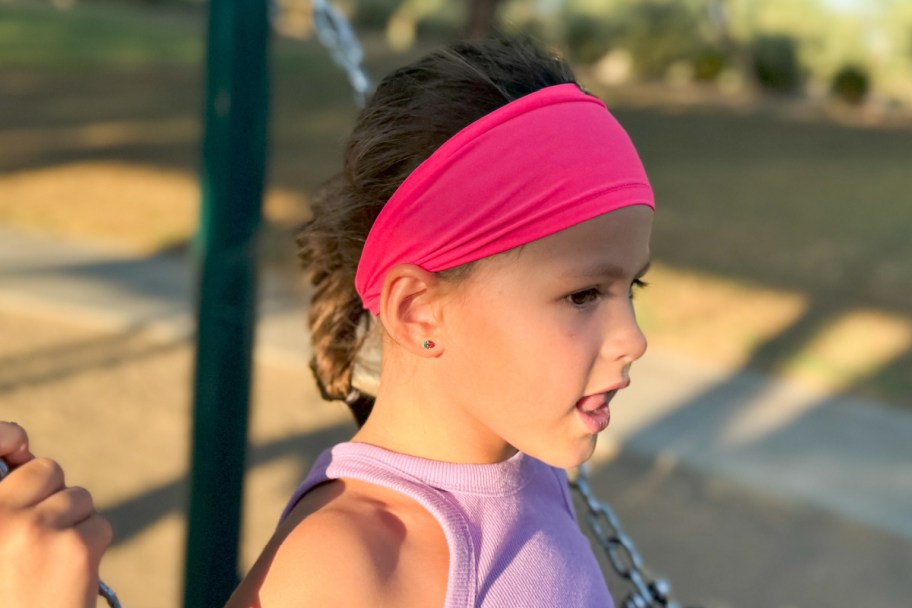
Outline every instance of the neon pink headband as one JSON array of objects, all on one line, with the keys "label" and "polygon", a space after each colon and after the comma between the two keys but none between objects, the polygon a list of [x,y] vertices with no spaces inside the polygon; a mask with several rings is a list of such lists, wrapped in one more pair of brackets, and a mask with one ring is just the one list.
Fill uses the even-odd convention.
[{"label": "neon pink headband", "polygon": [[412,263],[432,273],[448,269],[523,245],[622,207],[643,204],[655,209],[653,193],[641,162],[626,132],[598,99],[582,92],[574,83],[548,87],[511,102],[465,127],[444,143],[408,176],[383,208],[367,236],[354,283],[366,309],[377,315],[380,310],[380,295],[386,273],[397,263]]}]

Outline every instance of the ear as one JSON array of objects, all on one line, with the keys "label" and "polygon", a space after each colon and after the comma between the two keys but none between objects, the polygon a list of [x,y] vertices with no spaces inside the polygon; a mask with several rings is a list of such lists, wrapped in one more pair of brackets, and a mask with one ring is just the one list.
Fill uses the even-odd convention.
[{"label": "ear", "polygon": [[[388,271],[384,280],[380,300],[380,318],[386,332],[398,345],[415,355],[423,357],[436,357],[443,353],[444,347],[439,341],[440,329],[437,305],[439,286],[439,282],[434,274],[412,264],[398,264]],[[434,343],[433,348],[427,348],[423,345],[429,340]]]}]

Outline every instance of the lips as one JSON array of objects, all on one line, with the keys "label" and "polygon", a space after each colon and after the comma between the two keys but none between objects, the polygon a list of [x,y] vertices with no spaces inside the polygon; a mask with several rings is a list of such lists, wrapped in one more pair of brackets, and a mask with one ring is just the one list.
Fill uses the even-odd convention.
[{"label": "lips", "polygon": [[607,428],[610,422],[610,412],[609,401],[613,393],[602,393],[585,397],[577,403],[577,412],[588,431],[593,434],[598,434]]},{"label": "lips", "polygon": [[609,405],[611,400],[618,391],[629,385],[629,380],[604,391],[585,396],[578,400],[576,404],[576,408],[584,424],[591,433],[597,434],[604,430],[609,425],[610,419],[610,409]]},{"label": "lips", "polygon": [[584,412],[591,412],[608,405],[618,391],[628,387],[630,383],[629,379],[626,379],[621,382],[604,390],[587,395],[578,400],[576,404],[576,408]]}]

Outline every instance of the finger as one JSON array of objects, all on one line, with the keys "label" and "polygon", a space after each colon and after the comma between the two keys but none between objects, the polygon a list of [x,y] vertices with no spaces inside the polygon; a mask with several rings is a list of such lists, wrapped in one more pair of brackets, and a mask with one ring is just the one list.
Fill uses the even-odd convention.
[{"label": "finger", "polygon": [[0,496],[7,505],[16,508],[27,508],[38,504],[65,487],[65,480],[63,471],[59,464],[52,460],[45,458],[36,458],[20,466],[11,472],[7,479],[0,483]]},{"label": "finger", "polygon": [[78,524],[94,515],[94,504],[91,495],[86,489],[79,487],[69,487],[55,493],[36,506],[36,515],[44,525],[60,529],[67,528]]},{"label": "finger", "polygon": [[14,467],[27,461],[35,457],[28,451],[28,438],[25,430],[19,424],[12,422],[0,422],[0,458],[2,458],[9,464]]},{"label": "finger", "polygon": [[95,606],[99,603],[100,566],[104,553],[111,544],[113,539],[113,529],[109,522],[97,514],[82,522],[77,527],[77,531],[89,546],[89,562],[91,571],[93,575],[90,584],[89,592],[85,595],[87,606]]},{"label": "finger", "polygon": [[95,556],[95,566],[99,563],[104,552],[111,544],[113,540],[113,529],[111,525],[107,520],[94,512],[90,517],[77,524],[74,529],[80,536],[89,548],[91,555]]},{"label": "finger", "polygon": [[[81,606],[93,607],[97,604],[99,585],[99,567],[104,553],[112,539],[112,529],[108,522],[95,513],[91,517],[55,536],[56,543],[53,550],[56,558],[66,564],[70,572],[80,572],[89,576],[79,582],[83,592]],[[75,586],[71,591],[76,591]]]}]

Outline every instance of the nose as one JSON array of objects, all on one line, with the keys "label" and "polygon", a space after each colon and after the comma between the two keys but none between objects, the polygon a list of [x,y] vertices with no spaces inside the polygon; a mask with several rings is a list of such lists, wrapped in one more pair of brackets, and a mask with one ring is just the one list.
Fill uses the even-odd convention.
[{"label": "nose", "polygon": [[604,338],[601,351],[601,356],[608,361],[620,361],[628,365],[642,357],[647,348],[647,340],[637,321],[632,302],[628,300],[620,303],[606,321],[607,325],[603,334]]}]

